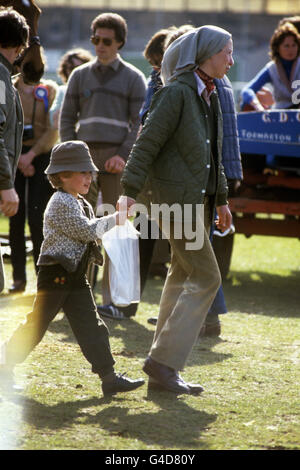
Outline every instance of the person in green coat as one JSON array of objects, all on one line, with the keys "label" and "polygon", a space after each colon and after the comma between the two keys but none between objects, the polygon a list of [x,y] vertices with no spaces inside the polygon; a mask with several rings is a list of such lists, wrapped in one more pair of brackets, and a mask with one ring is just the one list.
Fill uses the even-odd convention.
[{"label": "person in green coat", "polygon": [[[29,33],[29,28],[24,17],[11,8],[6,8],[0,7],[0,211],[6,216],[10,217],[16,214],[19,206],[19,199],[14,187],[14,182],[17,166],[21,151],[22,145],[23,123],[23,112],[19,96],[17,91],[12,84],[11,76],[13,69],[13,65],[16,59],[22,51],[28,45]],[[0,293],[3,289],[4,285],[4,274],[1,253],[0,255]]]},{"label": "person in green coat", "polygon": [[[143,367],[144,372],[149,376],[149,388],[166,390],[176,393],[199,393],[204,390],[200,384],[186,383],[178,373],[183,368],[201,329],[221,282],[219,268],[209,238],[209,233],[215,206],[218,214],[218,226],[222,232],[230,227],[232,218],[227,201],[227,184],[221,161],[222,151],[222,115],[213,79],[223,77],[234,63],[232,56],[233,46],[231,34],[223,29],[213,26],[203,26],[185,34],[172,43],[165,52],[162,64],[162,78],[165,86],[153,96],[149,113],[141,133],[131,152],[122,177],[123,195],[119,200],[117,207],[128,210],[140,199],[151,203],[151,216],[155,217],[171,245],[171,263],[161,297],[158,320],[152,345]],[[176,214],[171,211],[166,215],[156,210],[162,206],[177,210]],[[191,242],[193,233],[195,239]]]}]

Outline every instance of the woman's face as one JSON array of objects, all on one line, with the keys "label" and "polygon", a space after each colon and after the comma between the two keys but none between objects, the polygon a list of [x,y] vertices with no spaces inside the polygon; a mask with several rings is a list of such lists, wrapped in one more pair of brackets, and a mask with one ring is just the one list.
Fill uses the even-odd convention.
[{"label": "woman's face", "polygon": [[298,45],[294,36],[290,35],[286,36],[279,46],[278,51],[280,58],[284,59],[285,60],[294,60],[297,58],[299,51]]},{"label": "woman's face", "polygon": [[200,66],[207,74],[213,78],[223,78],[226,73],[227,73],[234,63],[233,56],[232,57],[233,51],[233,44],[232,39],[229,39],[225,46],[219,53],[215,54],[211,57],[204,63],[202,68],[202,63]]}]

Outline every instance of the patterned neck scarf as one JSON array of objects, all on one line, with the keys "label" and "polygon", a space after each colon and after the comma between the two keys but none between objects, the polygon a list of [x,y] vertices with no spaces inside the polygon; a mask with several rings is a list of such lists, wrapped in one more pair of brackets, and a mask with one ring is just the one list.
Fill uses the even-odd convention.
[{"label": "patterned neck scarf", "polygon": [[207,92],[209,95],[212,91],[216,90],[214,89],[216,88],[212,78],[203,71],[198,67],[194,70],[206,86]]}]

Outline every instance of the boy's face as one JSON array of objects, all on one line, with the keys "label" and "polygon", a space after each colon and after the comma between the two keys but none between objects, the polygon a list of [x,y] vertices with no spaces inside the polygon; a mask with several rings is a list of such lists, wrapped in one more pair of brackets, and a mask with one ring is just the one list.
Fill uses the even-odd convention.
[{"label": "boy's face", "polygon": [[78,197],[79,194],[84,195],[88,193],[92,179],[92,172],[71,172],[71,174],[67,176],[61,176],[61,180],[63,183],[63,189],[75,197]]}]

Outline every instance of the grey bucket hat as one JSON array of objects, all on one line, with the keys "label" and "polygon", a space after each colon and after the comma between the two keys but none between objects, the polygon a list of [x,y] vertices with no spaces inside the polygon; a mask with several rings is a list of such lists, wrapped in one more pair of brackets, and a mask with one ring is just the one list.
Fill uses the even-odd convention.
[{"label": "grey bucket hat", "polygon": [[87,145],[85,142],[79,140],[69,141],[60,143],[53,147],[51,154],[49,166],[45,169],[45,174],[53,174],[58,173],[64,171],[69,171],[80,172],[84,171],[89,172],[97,172],[98,168],[94,164]]}]

